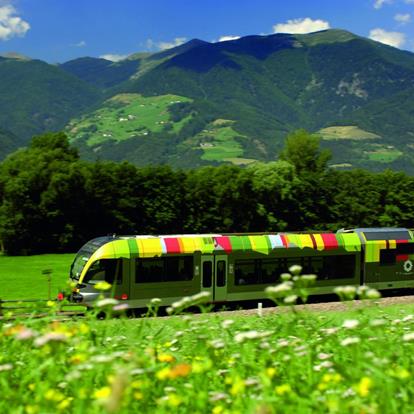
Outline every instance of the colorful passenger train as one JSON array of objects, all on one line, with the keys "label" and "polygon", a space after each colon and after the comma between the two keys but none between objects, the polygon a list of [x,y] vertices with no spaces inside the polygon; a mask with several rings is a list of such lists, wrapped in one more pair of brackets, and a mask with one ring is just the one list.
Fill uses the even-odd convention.
[{"label": "colorful passenger train", "polygon": [[163,305],[167,306],[183,297],[205,291],[210,293],[213,303],[222,303],[265,299],[264,288],[280,283],[280,276],[293,264],[301,265],[303,274],[317,274],[316,284],[309,291],[314,295],[331,293],[336,285],[366,285],[381,290],[407,288],[414,288],[414,235],[411,230],[403,228],[358,228],[330,233],[233,234],[227,235],[216,234],[149,236],[127,236],[99,237],[88,242],[80,249],[71,267],[70,278],[77,283],[70,300],[91,304],[100,294],[95,286],[98,281],[106,281],[112,285],[111,295],[129,304],[131,308],[145,308],[153,297],[161,298]]}]

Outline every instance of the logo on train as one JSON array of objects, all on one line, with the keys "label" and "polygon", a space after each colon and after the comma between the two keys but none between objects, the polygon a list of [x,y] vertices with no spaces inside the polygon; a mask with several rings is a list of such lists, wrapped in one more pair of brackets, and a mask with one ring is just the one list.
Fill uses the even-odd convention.
[{"label": "logo on train", "polygon": [[410,272],[411,272],[413,268],[413,264],[411,260],[406,260],[404,263],[403,267],[405,272],[409,273]]}]

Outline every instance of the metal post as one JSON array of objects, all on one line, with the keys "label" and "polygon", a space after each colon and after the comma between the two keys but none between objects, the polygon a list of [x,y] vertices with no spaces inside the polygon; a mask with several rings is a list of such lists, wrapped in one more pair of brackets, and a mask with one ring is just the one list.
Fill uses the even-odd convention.
[{"label": "metal post", "polygon": [[48,300],[51,300],[51,279],[52,269],[44,269],[42,272],[43,275],[46,275],[48,284]]}]

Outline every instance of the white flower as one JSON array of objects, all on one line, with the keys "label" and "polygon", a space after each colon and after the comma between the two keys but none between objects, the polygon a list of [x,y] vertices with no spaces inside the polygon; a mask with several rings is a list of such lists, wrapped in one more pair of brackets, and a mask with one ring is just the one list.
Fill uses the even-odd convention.
[{"label": "white flower", "polygon": [[243,332],[236,334],[234,338],[236,342],[240,343],[245,341],[246,340],[259,339],[264,338],[271,335],[274,332],[269,331],[265,331],[261,332],[253,330],[249,331]]},{"label": "white flower", "polygon": [[414,341],[414,332],[409,332],[411,333],[407,333],[403,335],[403,341],[409,342]]},{"label": "white flower", "polygon": [[265,292],[270,296],[277,297],[275,298],[287,296],[286,295],[292,290],[293,283],[289,281],[287,281],[275,286],[270,286],[265,289]]},{"label": "white flower", "polygon": [[317,356],[320,360],[324,360],[328,359],[332,357],[332,354],[323,353],[319,353]]},{"label": "white flower", "polygon": [[100,307],[113,306],[118,304],[119,303],[118,300],[111,298],[103,298],[105,299],[98,300],[96,303],[96,307]]},{"label": "white flower", "polygon": [[360,342],[360,338],[358,337],[348,337],[344,339],[343,339],[340,344],[343,346],[347,346],[359,343]]},{"label": "white flower", "polygon": [[334,293],[336,293],[341,298],[349,300],[354,298],[356,294],[357,290],[355,286],[339,286],[334,289]]},{"label": "white flower", "polygon": [[354,319],[350,319],[352,320],[345,320],[341,326],[347,329],[352,329],[356,328],[359,324],[359,321]]},{"label": "white flower", "polygon": [[223,329],[227,329],[232,325],[234,324],[234,320],[227,319],[223,321],[221,325]]},{"label": "white flower", "polygon": [[63,333],[53,332],[51,332],[37,338],[34,342],[34,346],[40,347],[50,342],[64,342],[67,340],[67,336]]},{"label": "white flower", "polygon": [[374,319],[370,321],[370,326],[375,327],[377,327],[382,326],[386,324],[386,321],[383,319]]},{"label": "white flower", "polygon": [[297,295],[290,295],[286,297],[285,297],[283,301],[286,305],[295,305],[297,301],[298,297]]},{"label": "white flower", "polygon": [[380,292],[378,290],[371,288],[367,290],[365,294],[365,298],[373,300],[375,299],[379,299],[381,296]]},{"label": "white flower", "polygon": [[4,371],[8,371],[13,369],[13,365],[9,363],[1,365],[0,366],[0,372]]},{"label": "white flower", "polygon": [[210,340],[209,344],[212,348],[216,349],[220,349],[224,348],[226,344],[225,343],[223,340],[219,339],[216,339],[211,341]]},{"label": "white flower", "polygon": [[163,301],[159,298],[152,298],[150,302],[153,305],[158,305]]},{"label": "white flower", "polygon": [[290,273],[283,273],[280,275],[280,279],[284,282],[291,280],[292,276]]},{"label": "white flower", "polygon": [[293,275],[299,275],[302,271],[302,266],[298,265],[293,265],[289,267],[289,272]]},{"label": "white flower", "polygon": [[321,371],[322,369],[326,369],[331,368],[334,364],[330,361],[324,361],[319,364],[320,365],[315,365],[313,368],[314,371]]},{"label": "white flower", "polygon": [[405,322],[409,321],[413,319],[413,315],[410,314],[408,315],[401,320],[404,322]]}]

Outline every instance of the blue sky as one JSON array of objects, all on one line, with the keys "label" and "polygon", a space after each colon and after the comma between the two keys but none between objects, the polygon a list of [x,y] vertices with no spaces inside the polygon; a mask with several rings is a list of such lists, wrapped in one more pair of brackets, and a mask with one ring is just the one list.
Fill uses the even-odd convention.
[{"label": "blue sky", "polygon": [[253,34],[265,35],[277,32],[298,32],[302,33],[330,28],[341,28],[362,36],[369,37],[405,50],[414,51],[414,0],[145,0],[0,0],[0,54],[14,52],[53,63],[62,62],[82,56],[106,57],[115,60],[140,51],[158,51],[197,38],[212,42]]}]

